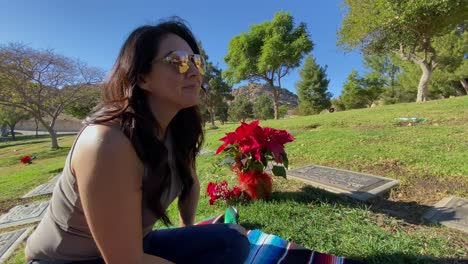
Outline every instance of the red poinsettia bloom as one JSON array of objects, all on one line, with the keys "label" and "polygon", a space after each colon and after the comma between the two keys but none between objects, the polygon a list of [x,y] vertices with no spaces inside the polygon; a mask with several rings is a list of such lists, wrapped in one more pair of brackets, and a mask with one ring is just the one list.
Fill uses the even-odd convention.
[{"label": "red poinsettia bloom", "polygon": [[242,195],[242,191],[240,187],[238,186],[234,186],[231,190],[228,186],[228,184],[225,180],[220,183],[213,182],[209,182],[207,186],[207,193],[210,197],[209,204],[213,205],[216,200],[220,199],[224,200],[229,204],[233,202]]},{"label": "red poinsettia bloom", "polygon": [[31,156],[27,155],[29,156],[25,156],[21,158],[20,157],[20,162],[24,164],[30,164],[32,163],[32,159]]},{"label": "red poinsettia bloom", "polygon": [[241,190],[247,192],[251,198],[256,199],[260,197],[268,197],[271,193],[271,176],[264,171],[269,161],[274,161],[278,164],[283,164],[284,167],[274,165],[272,171],[275,175],[286,176],[286,170],[288,163],[287,155],[284,148],[285,144],[291,142],[295,139],[291,134],[284,130],[279,130],[267,127],[263,127],[259,126],[259,119],[249,123],[241,122],[241,125],[233,132],[226,133],[226,136],[220,139],[224,143],[217,149],[216,154],[224,152],[233,157],[234,161],[231,169],[238,174],[238,178],[241,185]]},{"label": "red poinsettia bloom", "polygon": [[247,156],[253,156],[256,160],[261,161],[266,150],[270,151],[275,161],[282,164],[281,154],[285,154],[284,147],[285,143],[292,142],[295,138],[285,130],[279,130],[267,127],[263,128],[259,126],[259,119],[248,124],[243,122],[241,124],[235,131],[227,133],[226,136],[220,139],[220,140],[225,142],[217,149],[216,154],[218,154],[223,151],[229,146],[233,146],[240,153]]}]

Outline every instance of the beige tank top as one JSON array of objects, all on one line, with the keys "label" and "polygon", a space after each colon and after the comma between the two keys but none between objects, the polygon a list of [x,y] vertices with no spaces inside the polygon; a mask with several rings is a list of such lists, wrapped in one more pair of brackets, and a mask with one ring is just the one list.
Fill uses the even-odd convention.
[{"label": "beige tank top", "polygon": [[[53,191],[49,206],[45,215],[32,235],[28,238],[25,250],[25,254],[28,259],[51,260],[69,260],[74,261],[96,259],[102,257],[92,236],[86,221],[77,187],[76,178],[70,169],[71,157],[76,143],[76,139],[67,157],[63,171]],[[181,189],[181,182],[176,173],[172,143],[169,135],[164,143],[168,149],[168,159],[171,170],[172,183],[162,196],[161,201],[164,208],[168,207],[180,193]],[[142,220],[143,236],[147,235],[151,230],[157,218],[142,202]],[[117,216],[109,216],[109,221],[112,221],[112,217],[119,217]]]}]

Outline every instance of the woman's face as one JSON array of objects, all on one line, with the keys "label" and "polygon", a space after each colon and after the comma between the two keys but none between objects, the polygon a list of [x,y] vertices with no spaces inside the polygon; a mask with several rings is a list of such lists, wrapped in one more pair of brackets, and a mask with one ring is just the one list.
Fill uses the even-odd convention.
[{"label": "woman's face", "polygon": [[181,74],[178,66],[161,60],[170,54],[175,51],[181,51],[190,54],[194,54],[187,42],[177,35],[173,34],[168,34],[161,40],[157,54],[153,61],[151,72],[141,77],[140,82],[140,87],[147,91],[150,95],[151,99],[150,101],[155,103],[159,107],[167,107],[167,109],[176,110],[176,111],[196,105],[198,103],[202,80],[202,75],[191,60],[188,64],[190,68],[185,72]]}]

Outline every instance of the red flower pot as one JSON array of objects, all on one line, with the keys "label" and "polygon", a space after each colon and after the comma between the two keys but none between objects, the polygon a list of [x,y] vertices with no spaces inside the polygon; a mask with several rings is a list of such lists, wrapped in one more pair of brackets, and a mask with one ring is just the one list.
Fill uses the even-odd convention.
[{"label": "red flower pot", "polygon": [[240,171],[237,174],[240,185],[243,191],[247,193],[253,200],[266,199],[270,197],[272,193],[272,178],[269,174],[264,172],[258,173],[251,171],[245,172]]}]

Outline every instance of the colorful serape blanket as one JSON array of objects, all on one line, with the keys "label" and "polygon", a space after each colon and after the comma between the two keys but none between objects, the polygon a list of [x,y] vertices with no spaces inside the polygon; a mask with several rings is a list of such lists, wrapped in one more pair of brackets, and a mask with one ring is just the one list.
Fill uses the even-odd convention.
[{"label": "colorful serape blanket", "polygon": [[[244,264],[324,264],[355,264],[362,263],[356,261],[328,254],[316,252],[302,247],[292,242],[290,242],[278,236],[264,233],[260,230],[249,230],[247,235],[251,245],[250,253]],[[208,224],[225,223],[225,214],[203,221],[197,224]]]}]

